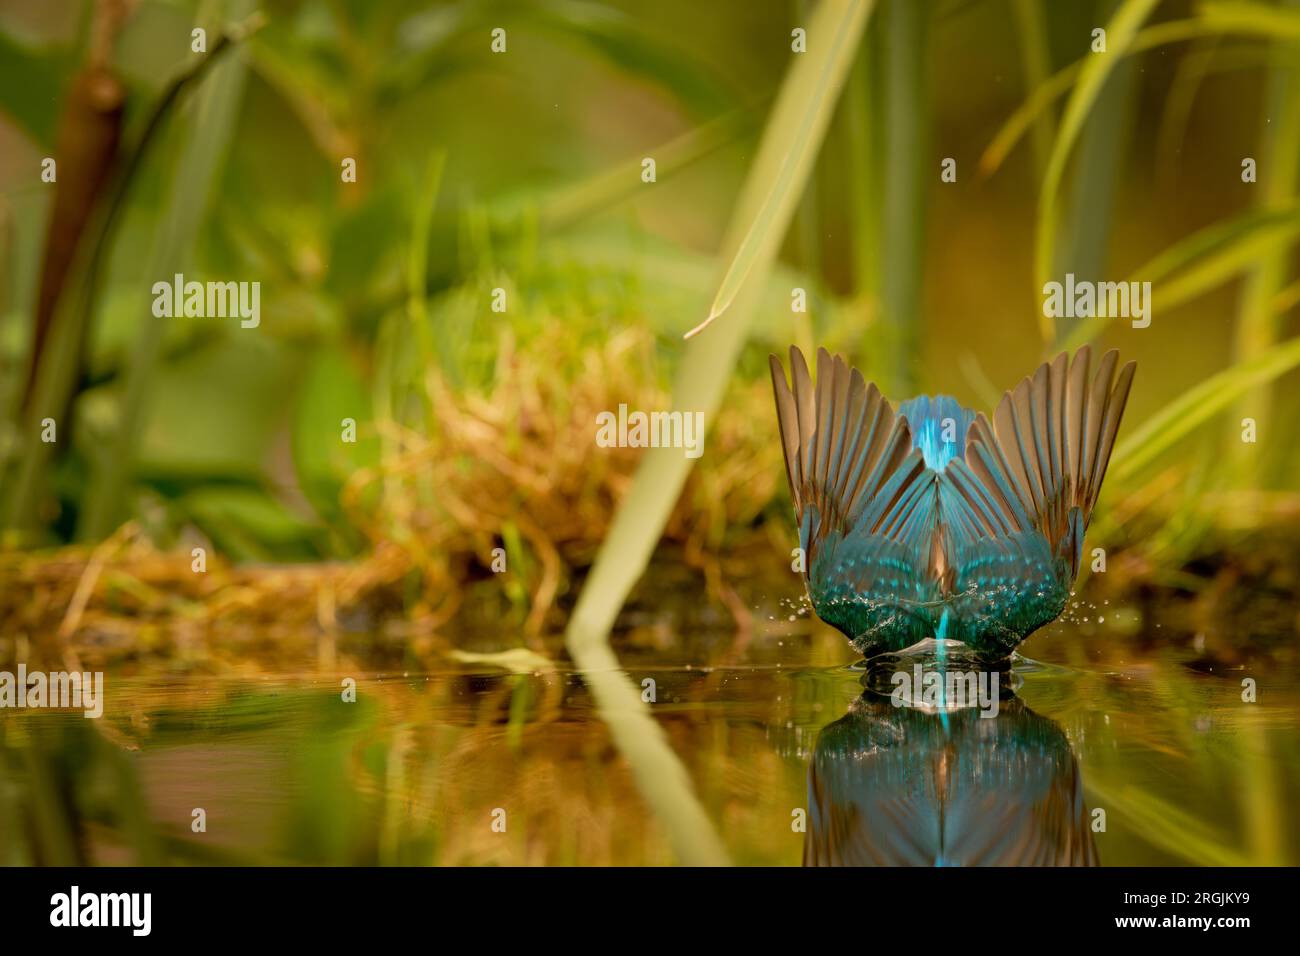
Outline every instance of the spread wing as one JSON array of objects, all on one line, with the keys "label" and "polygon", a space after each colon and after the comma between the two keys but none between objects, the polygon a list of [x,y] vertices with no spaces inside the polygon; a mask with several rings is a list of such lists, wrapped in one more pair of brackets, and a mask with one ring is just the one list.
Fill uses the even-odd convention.
[{"label": "spread wing", "polygon": [[815,387],[801,351],[790,348],[791,378],[789,384],[777,357],[770,360],[777,411],[788,476],[805,555],[809,593],[818,615],[854,639],[870,631],[878,641],[887,633],[910,643],[927,635],[927,611],[917,606],[932,595],[927,569],[934,518],[934,472],[925,467],[921,453],[913,448],[909,424],[859,372],[819,349]]},{"label": "spread wing", "polygon": [[1117,352],[1106,353],[1095,375],[1090,375],[1091,353],[1085,346],[1068,363],[1064,352],[1004,395],[990,422],[981,414],[969,425],[964,461],[952,461],[940,480],[941,516],[950,533],[953,568],[951,608],[955,631],[947,635],[983,649],[1008,652],[1032,631],[1056,618],[1063,610],[1082,555],[1083,539],[1105,474],[1135,370],[1131,361],[1116,373]]},{"label": "spread wing", "polygon": [[1004,513],[1026,518],[1047,539],[1052,553],[1069,560],[1071,579],[1077,572],[1083,539],[1104,478],[1129,393],[1136,365],[1131,361],[1116,372],[1118,353],[1112,349],[1103,356],[1095,375],[1090,375],[1091,349],[1084,347],[1068,362],[1064,352],[1004,395],[993,415],[993,426],[981,415],[969,428],[966,462]]}]

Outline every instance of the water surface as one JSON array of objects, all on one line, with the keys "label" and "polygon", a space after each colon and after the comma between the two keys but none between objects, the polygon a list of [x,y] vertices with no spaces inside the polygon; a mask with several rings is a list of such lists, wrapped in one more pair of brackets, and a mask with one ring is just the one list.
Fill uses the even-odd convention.
[{"label": "water surface", "polygon": [[[1297,864],[1300,840],[1286,810],[1300,798],[1297,752],[1300,682],[1288,653],[1240,642],[1219,653],[1195,635],[1097,634],[1096,623],[1061,622],[1027,642],[1008,676],[1013,689],[995,716],[895,707],[885,693],[864,688],[863,671],[839,636],[799,618],[741,640],[729,635],[642,633],[616,640],[622,676],[636,690],[680,767],[629,765],[585,680],[570,667],[452,660],[418,670],[400,669],[401,651],[344,643],[311,666],[203,674],[145,663],[110,670],[104,719],[49,712],[0,711],[0,862],[137,862],[483,864],[670,864],[676,860],[666,822],[650,809],[646,787],[675,787],[679,770],[729,860],[741,864],[862,863]],[[1243,702],[1243,678],[1257,681],[1256,702]],[[342,700],[346,677],[357,680],[355,703]]]}]

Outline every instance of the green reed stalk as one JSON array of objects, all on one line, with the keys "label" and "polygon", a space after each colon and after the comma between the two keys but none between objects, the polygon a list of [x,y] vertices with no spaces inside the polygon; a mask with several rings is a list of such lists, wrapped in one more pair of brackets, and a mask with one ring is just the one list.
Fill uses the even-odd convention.
[{"label": "green reed stalk", "polygon": [[[242,50],[215,66],[201,90],[183,131],[156,243],[142,285],[172,275],[182,264],[197,236],[224,152],[233,131],[247,66]],[[140,433],[145,423],[147,399],[166,337],[165,320],[146,308],[142,310],[136,343],[128,360],[116,431],[103,453],[92,462],[92,476],[78,530],[80,538],[93,540],[105,537],[124,519]],[[244,17],[253,9],[252,0],[231,0],[232,15]],[[216,56],[217,47],[208,56]]]},{"label": "green reed stalk", "polygon": [[[1042,88],[1051,74],[1051,54],[1042,0],[1013,0],[1012,10],[1017,26],[1022,65],[1027,93]],[[1054,134],[1055,118],[1049,111],[1043,111],[1033,118],[1031,138],[1034,158],[1034,167],[1040,180],[1045,170],[1051,149]]]},{"label": "green reed stalk", "polygon": [[882,12],[886,82],[884,112],[886,146],[883,175],[882,235],[881,288],[882,319],[889,362],[884,371],[890,394],[912,394],[916,389],[921,342],[925,210],[928,184],[939,172],[927,159],[925,58],[927,6],[906,0],[891,0]]},{"label": "green reed stalk", "polygon": [[[1294,203],[1300,170],[1300,57],[1292,40],[1280,38],[1276,42],[1281,55],[1270,74],[1262,136],[1257,166],[1258,182],[1250,188],[1258,191],[1258,205],[1269,212],[1288,208]],[[1239,307],[1233,352],[1238,363],[1252,360],[1271,349],[1279,337],[1281,318],[1271,304],[1287,285],[1291,274],[1291,241],[1286,241],[1258,260],[1246,280]],[[1228,447],[1239,478],[1250,478],[1255,484],[1269,463],[1259,461],[1259,448],[1240,441],[1241,419],[1252,418],[1263,428],[1276,428],[1272,411],[1272,390],[1266,384],[1245,395],[1229,424]],[[1297,0],[1288,0],[1287,7],[1300,10]]]},{"label": "green reed stalk", "polygon": [[[871,0],[822,0],[808,24],[809,52],[796,55],[779,92],[724,242],[726,264],[707,321],[694,331],[705,333],[686,347],[673,391],[673,408],[689,413],[702,412],[707,423],[713,419],[747,334],[749,321],[821,144],[873,4]],[[566,631],[566,646],[590,685],[618,746],[629,759],[645,799],[668,828],[674,851],[687,862],[716,863],[725,857],[694,794],[687,776],[628,678],[617,671],[618,663],[606,640],[628,593],[644,571],[688,475],[691,463],[677,448],[647,449],[596,559]],[[726,312],[732,313],[711,328],[705,328]]]}]

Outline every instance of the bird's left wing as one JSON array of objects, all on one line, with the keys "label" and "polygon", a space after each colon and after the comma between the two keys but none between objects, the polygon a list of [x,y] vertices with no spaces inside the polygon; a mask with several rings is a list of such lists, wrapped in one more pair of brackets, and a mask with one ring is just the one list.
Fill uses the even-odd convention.
[{"label": "bird's left wing", "polygon": [[928,636],[926,614],[928,547],[934,521],[934,472],[926,467],[921,453],[913,448],[909,424],[858,371],[822,349],[817,354],[817,379],[815,387],[801,351],[791,347],[791,379],[789,383],[778,359],[771,357],[772,378],[788,476],[805,557],[809,593],[818,614],[863,647],[882,642],[890,646]]}]

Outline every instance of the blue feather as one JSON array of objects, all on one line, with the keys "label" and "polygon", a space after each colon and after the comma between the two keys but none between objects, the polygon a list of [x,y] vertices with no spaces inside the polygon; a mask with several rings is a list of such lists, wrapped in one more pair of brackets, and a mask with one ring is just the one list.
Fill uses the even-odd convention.
[{"label": "blue feather", "polygon": [[942,471],[951,460],[963,456],[967,428],[975,418],[975,412],[962,406],[952,397],[945,395],[933,396],[921,396],[902,402],[898,410],[907,420],[912,433],[914,447],[922,452],[926,466],[937,472]]}]

